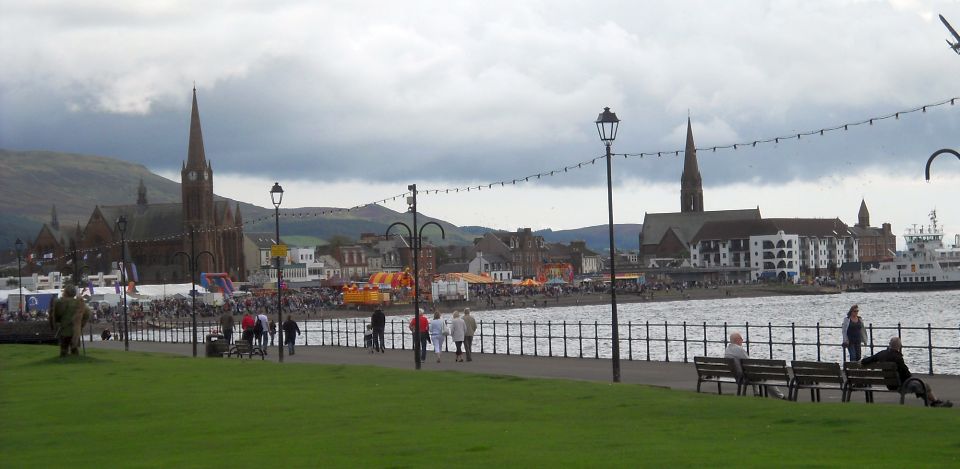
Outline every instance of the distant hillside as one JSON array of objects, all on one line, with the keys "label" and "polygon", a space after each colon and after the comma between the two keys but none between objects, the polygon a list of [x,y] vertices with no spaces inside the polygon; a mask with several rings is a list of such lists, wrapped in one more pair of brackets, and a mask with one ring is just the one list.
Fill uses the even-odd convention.
[{"label": "distant hillside", "polygon": [[[0,150],[0,174],[4,174],[4,183],[0,185],[0,251],[5,251],[18,236],[28,243],[34,239],[43,223],[49,222],[52,205],[56,205],[61,226],[85,225],[95,205],[115,205],[136,203],[140,178],[145,183],[149,203],[179,202],[181,195],[180,184],[152,173],[144,166],[106,157],[41,151],[20,151]],[[336,235],[357,239],[361,233],[383,233],[390,224],[396,221],[410,222],[409,215],[378,206],[371,206],[353,211],[315,217],[310,215],[330,208],[310,208],[282,209],[281,230],[287,235],[305,236],[327,240]],[[435,221],[444,227],[448,239],[441,241],[438,233],[431,229],[425,230],[424,235],[441,244],[466,244],[472,242],[476,234],[463,232],[451,223],[422,216],[420,222]],[[273,210],[240,202],[243,219],[249,222],[266,216],[270,219],[249,224],[246,230],[274,232]]]},{"label": "distant hillside", "polygon": [[[32,242],[43,223],[48,222],[52,205],[56,206],[61,227],[85,225],[95,205],[135,204],[140,178],[145,183],[149,203],[180,202],[180,184],[151,173],[146,167],[107,157],[40,151],[20,151],[0,150],[0,174],[4,174],[4,182],[0,186],[0,258],[12,246],[15,238],[20,237],[26,242]],[[389,225],[396,221],[411,222],[409,214],[394,211],[377,204],[352,211],[320,216],[313,215],[330,207],[282,209],[281,231],[284,235],[298,237],[302,241],[328,241],[336,235],[357,240],[361,233],[383,234]],[[607,250],[607,227],[601,226],[559,231],[545,230],[537,232],[549,242],[568,242],[574,240],[582,240],[599,253]],[[436,221],[445,229],[446,239],[442,241],[436,228],[425,230],[424,235],[438,245],[452,244],[465,245],[492,229],[476,226],[458,227],[447,222],[420,215],[418,222]],[[240,202],[241,212],[247,224],[246,231],[274,232],[273,210]],[[616,225],[617,249],[637,249],[640,225]]]},{"label": "distant hillside", "polygon": [[[589,248],[599,253],[605,253],[609,251],[609,233],[607,224],[575,229],[554,231],[550,229],[536,231],[536,234],[543,236],[545,241],[549,242],[566,244],[575,240],[584,240]],[[642,224],[614,224],[614,231],[615,246],[617,250],[639,250],[639,235],[642,230]]]}]

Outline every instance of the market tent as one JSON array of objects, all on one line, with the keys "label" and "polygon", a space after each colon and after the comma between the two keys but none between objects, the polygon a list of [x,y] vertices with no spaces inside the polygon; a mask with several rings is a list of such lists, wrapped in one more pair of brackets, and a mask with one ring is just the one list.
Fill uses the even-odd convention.
[{"label": "market tent", "polygon": [[464,280],[469,284],[494,284],[501,283],[488,276],[480,275],[469,273],[450,273],[446,274],[442,274],[435,277],[437,279],[448,281]]},{"label": "market tent", "polygon": [[567,282],[561,278],[555,277],[550,279],[545,283],[548,285],[565,285],[569,282]]},{"label": "market tent", "polygon": [[526,279],[519,283],[520,286],[534,287],[542,285],[540,283],[532,279]]},{"label": "market tent", "polygon": [[368,281],[369,284],[376,285],[388,285],[392,288],[413,287],[413,278],[411,274],[407,272],[379,272],[371,275]]}]

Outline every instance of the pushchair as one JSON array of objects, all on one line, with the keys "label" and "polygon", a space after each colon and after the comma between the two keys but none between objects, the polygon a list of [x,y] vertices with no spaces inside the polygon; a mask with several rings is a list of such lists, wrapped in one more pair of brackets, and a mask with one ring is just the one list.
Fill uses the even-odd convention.
[{"label": "pushchair", "polygon": [[372,325],[368,324],[364,332],[364,346],[367,351],[371,354],[375,352],[373,345],[373,334]]}]

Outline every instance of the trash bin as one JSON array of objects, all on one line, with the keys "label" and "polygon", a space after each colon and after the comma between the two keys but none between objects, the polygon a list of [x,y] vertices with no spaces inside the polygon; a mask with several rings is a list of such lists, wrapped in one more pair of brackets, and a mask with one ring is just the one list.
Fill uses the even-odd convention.
[{"label": "trash bin", "polygon": [[222,334],[208,334],[205,339],[206,349],[206,357],[222,357],[227,350],[227,344],[225,338]]}]

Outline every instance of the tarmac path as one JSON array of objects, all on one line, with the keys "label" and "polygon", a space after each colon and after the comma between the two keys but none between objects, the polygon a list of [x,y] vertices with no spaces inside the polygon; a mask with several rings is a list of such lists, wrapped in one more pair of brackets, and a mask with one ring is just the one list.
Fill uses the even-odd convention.
[{"label": "tarmac path", "polygon": [[[444,353],[439,364],[432,352],[428,350],[427,360],[423,363],[421,371],[452,371],[533,378],[566,379],[606,382],[612,382],[612,365],[610,359],[560,358],[473,353],[473,362],[455,362],[453,353]],[[388,350],[384,353],[371,354],[363,348],[328,346],[297,346],[295,355],[289,356],[284,349],[284,362],[335,365],[377,366],[400,369],[415,369],[414,356],[412,350]],[[632,361],[621,360],[621,379],[623,383],[653,386],[685,391],[696,391],[696,373],[692,363]],[[960,401],[960,376],[946,375],[918,375],[922,379],[931,385],[938,398]],[[191,356],[193,345],[177,343],[136,342],[130,341],[130,351],[162,353]],[[116,350],[124,350],[122,341],[87,342],[86,347]],[[895,393],[875,393],[876,402],[897,403],[900,397]],[[821,391],[821,397],[824,402],[840,402],[840,393],[835,391]],[[278,363],[278,346],[272,346],[265,360]],[[923,406],[919,399],[908,397],[905,403],[912,406]],[[705,383],[703,392],[716,392],[716,384]],[[205,344],[199,343],[197,349],[198,357],[204,358]],[[735,394],[735,388],[729,385],[723,385],[724,394]],[[863,393],[855,393],[853,402],[863,402]],[[809,399],[809,393],[801,391],[800,402]]]}]

